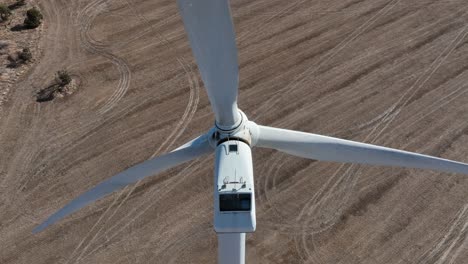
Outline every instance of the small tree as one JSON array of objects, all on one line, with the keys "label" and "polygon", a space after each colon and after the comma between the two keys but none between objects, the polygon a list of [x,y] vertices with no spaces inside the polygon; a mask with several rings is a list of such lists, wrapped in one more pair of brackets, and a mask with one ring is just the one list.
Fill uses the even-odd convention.
[{"label": "small tree", "polygon": [[6,21],[10,18],[11,14],[12,14],[10,9],[6,6],[2,4],[0,4],[0,22],[2,22]]},{"label": "small tree", "polygon": [[25,48],[20,52],[18,52],[18,58],[25,63],[31,61],[32,59],[32,54],[29,48]]},{"label": "small tree", "polygon": [[35,8],[32,8],[27,11],[25,20],[24,21],[24,26],[27,28],[31,29],[36,28],[41,24],[43,17],[43,16],[39,10]]},{"label": "small tree", "polygon": [[71,81],[72,80],[70,74],[65,70],[61,70],[56,73],[56,82],[59,87],[63,87],[69,84]]},{"label": "small tree", "polygon": [[32,54],[29,48],[25,48],[21,51],[18,51],[18,52],[11,54],[7,57],[7,59],[9,62],[8,67],[15,68],[20,66],[32,60]]}]

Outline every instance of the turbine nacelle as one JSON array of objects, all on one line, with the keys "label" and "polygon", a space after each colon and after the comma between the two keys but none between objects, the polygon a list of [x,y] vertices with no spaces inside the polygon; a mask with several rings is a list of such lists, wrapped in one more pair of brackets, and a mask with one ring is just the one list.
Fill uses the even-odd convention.
[{"label": "turbine nacelle", "polygon": [[229,140],[219,144],[216,149],[215,154],[214,193],[214,228],[217,233],[239,233],[254,232],[256,227],[255,210],[255,199],[251,147],[243,141],[237,140]]},{"label": "turbine nacelle", "polygon": [[256,227],[255,210],[255,199],[253,170],[251,146],[256,143],[257,136],[257,125],[253,122],[249,121],[244,112],[238,109],[239,117],[239,123],[229,129],[221,128],[215,123],[215,127],[211,129],[210,144],[215,150],[214,192],[214,228],[217,233],[243,233],[254,232]]}]

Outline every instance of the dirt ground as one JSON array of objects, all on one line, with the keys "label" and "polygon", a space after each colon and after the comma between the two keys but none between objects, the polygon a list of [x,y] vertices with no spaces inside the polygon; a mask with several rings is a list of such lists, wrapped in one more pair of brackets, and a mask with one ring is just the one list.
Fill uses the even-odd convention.
[{"label": "dirt ground", "polygon": [[[55,211],[95,184],[133,165],[174,148],[213,126],[213,116],[193,59],[174,0],[78,0],[42,0],[37,2],[46,17],[40,45],[44,55],[13,87],[0,113],[0,263],[68,263],[216,263],[216,236],[212,226],[213,156],[185,164],[118,192],[72,215],[41,233],[33,235],[31,230]],[[363,141],[468,162],[468,1],[409,0],[232,0],[240,62],[240,108],[257,123]],[[247,263],[315,263],[319,264],[384,263],[466,263],[468,256],[468,176],[417,170],[346,165],[305,160],[268,150],[257,149],[253,152],[257,197],[257,231],[247,236]],[[36,103],[33,94],[53,81],[55,71],[69,69],[81,87],[71,96],[44,103]]]}]

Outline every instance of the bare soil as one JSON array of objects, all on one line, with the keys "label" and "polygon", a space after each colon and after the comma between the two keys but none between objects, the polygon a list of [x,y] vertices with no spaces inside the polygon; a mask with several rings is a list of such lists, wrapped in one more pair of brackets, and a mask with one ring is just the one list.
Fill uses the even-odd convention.
[{"label": "bare soil", "polygon": [[[97,183],[133,165],[174,148],[212,127],[213,118],[174,0],[72,1],[43,0],[37,2],[45,16],[45,29],[39,45],[44,51],[40,61],[16,83],[0,113],[0,263],[216,263],[216,236],[212,226],[213,156],[185,164],[118,192],[76,213],[37,235],[30,233],[34,227],[71,200]],[[231,4],[238,38],[240,65],[240,108],[253,120],[261,124],[347,138],[468,162],[468,1],[336,0],[298,1],[268,0],[232,0]],[[268,150],[255,149],[254,156],[257,198],[257,231],[247,236],[247,263],[396,263],[465,263],[468,258],[468,176],[425,171],[337,164],[305,160]],[[80,89],[70,96],[47,103],[36,103],[34,93],[52,82],[55,72],[64,68],[72,73],[80,83]]]}]

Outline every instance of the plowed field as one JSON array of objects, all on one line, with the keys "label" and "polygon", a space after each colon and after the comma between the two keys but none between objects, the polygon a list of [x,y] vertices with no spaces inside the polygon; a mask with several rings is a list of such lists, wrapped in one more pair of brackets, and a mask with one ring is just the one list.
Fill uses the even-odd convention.
[{"label": "plowed field", "polygon": [[[55,211],[97,183],[135,164],[175,148],[211,127],[214,118],[186,38],[175,0],[42,0],[36,2],[44,14],[44,29],[40,44],[43,56],[10,90],[9,98],[0,111],[0,263],[68,264],[89,263],[216,263],[217,240],[212,225],[213,156],[182,165],[113,194],[70,216],[41,233],[33,235],[31,230]],[[468,162],[468,2],[464,0],[298,0],[232,0],[231,4],[237,35],[240,65],[240,108],[256,123],[356,140]],[[247,235],[247,263],[377,264],[401,263],[468,263],[468,176],[429,171],[346,165],[306,160],[267,150],[257,149],[253,153],[257,199],[257,232]],[[55,71],[67,69],[79,83],[78,91],[71,96],[37,104],[33,94],[52,83]]]}]

